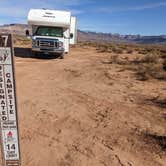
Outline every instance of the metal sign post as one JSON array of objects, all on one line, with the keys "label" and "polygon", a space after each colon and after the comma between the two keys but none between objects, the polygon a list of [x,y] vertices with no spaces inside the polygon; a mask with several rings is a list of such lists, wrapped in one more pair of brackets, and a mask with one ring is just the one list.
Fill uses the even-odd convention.
[{"label": "metal sign post", "polygon": [[0,113],[1,133],[1,146],[2,152],[3,166],[21,166],[20,158],[19,137],[18,130],[17,109],[16,99],[14,71],[13,56],[12,38],[11,34],[0,34]]}]

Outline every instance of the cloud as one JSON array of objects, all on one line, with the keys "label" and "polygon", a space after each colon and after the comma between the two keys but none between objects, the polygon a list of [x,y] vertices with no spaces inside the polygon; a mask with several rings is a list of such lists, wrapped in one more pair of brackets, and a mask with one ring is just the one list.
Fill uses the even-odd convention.
[{"label": "cloud", "polygon": [[93,2],[95,0],[83,0],[85,1],[79,0],[29,0],[26,2],[27,1],[9,0],[4,0],[6,1],[2,1],[0,7],[0,24],[3,24],[17,22],[25,23],[27,22],[27,18],[28,12],[31,8],[45,8],[52,9],[67,10],[71,11],[73,15],[78,15],[85,12],[82,10],[75,9],[79,6],[83,4],[88,4]]},{"label": "cloud", "polygon": [[166,6],[166,2],[160,2],[156,3],[147,4],[140,6],[129,7],[123,8],[125,7],[121,8],[123,7],[115,8],[117,7],[113,8],[108,8],[106,7],[105,9],[105,7],[98,9],[98,11],[108,13],[122,12],[133,11],[141,11],[147,9],[152,9]]},{"label": "cloud", "polygon": [[158,3],[154,3],[141,6],[133,7],[134,8],[129,8],[129,10],[138,10],[151,9],[160,7],[165,6],[166,6],[166,2],[160,2]]}]

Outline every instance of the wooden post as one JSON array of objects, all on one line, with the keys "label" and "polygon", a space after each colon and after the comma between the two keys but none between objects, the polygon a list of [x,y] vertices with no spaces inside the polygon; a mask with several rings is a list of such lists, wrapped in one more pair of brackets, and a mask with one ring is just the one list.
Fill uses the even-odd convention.
[{"label": "wooden post", "polygon": [[0,34],[0,108],[1,138],[1,144],[2,154],[3,166],[21,166],[20,156],[19,135],[18,127],[17,110],[16,93],[15,84],[14,65],[13,56],[12,35],[10,34]]}]

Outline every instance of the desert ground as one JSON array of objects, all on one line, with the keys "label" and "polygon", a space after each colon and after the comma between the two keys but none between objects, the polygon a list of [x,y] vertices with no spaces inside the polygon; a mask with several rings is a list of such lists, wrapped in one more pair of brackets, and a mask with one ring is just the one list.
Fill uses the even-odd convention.
[{"label": "desert ground", "polygon": [[[137,79],[133,70],[129,70],[122,65],[115,63],[109,63],[113,53],[96,51],[96,47],[79,45],[72,47],[70,53],[66,55],[64,60],[56,58],[31,58],[30,45],[15,45],[15,64],[18,106],[21,151],[22,165],[27,166],[165,166],[166,159],[166,80],[150,79],[143,81]],[[136,54],[125,54],[119,55],[121,60],[129,60],[134,58]]]}]

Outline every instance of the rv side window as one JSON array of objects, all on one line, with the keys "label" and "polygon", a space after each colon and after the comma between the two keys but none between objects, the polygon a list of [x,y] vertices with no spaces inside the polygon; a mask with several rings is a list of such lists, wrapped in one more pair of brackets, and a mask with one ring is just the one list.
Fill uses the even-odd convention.
[{"label": "rv side window", "polygon": [[46,36],[59,37],[63,37],[63,28],[59,27],[38,27],[37,32],[36,30],[36,35],[41,36]]}]

